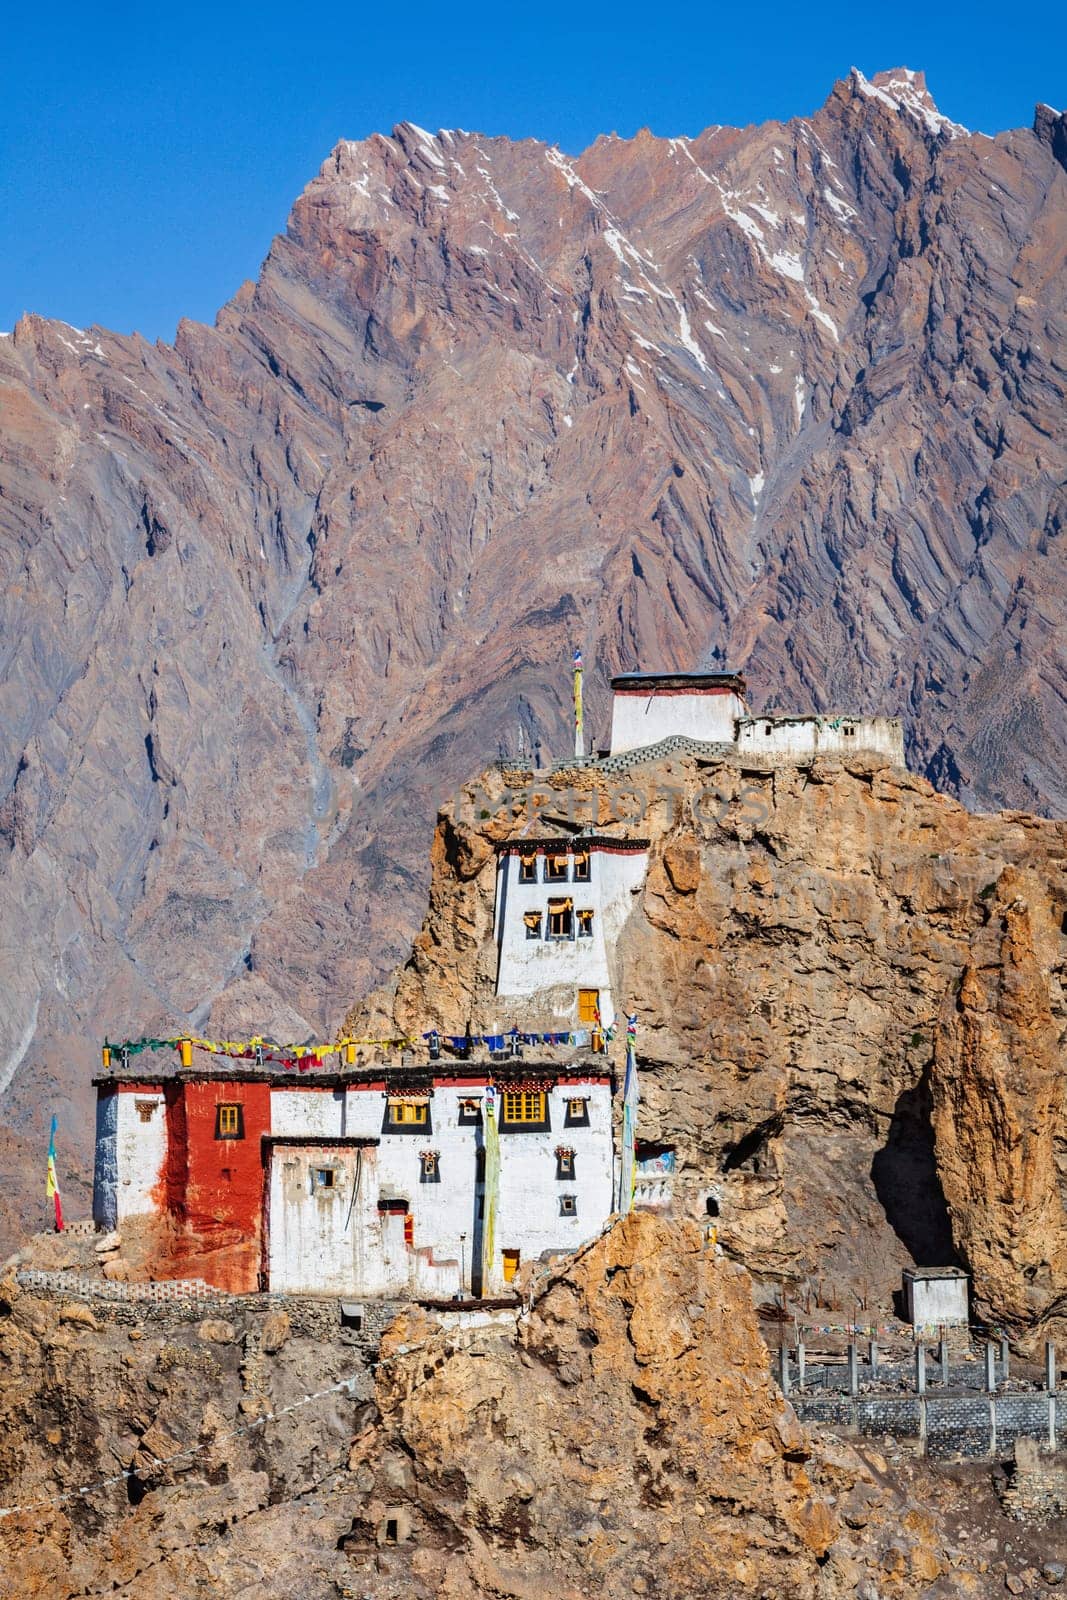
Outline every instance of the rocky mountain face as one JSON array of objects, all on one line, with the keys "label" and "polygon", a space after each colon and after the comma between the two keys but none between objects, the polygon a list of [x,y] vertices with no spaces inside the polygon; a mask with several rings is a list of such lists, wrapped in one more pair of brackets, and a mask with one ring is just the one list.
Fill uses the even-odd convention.
[{"label": "rocky mountain face", "polygon": [[7,1597],[112,1596],[134,1600],[219,1596],[327,1600],[373,1594],[379,1600],[567,1600],[660,1595],[844,1600],[844,1596],[982,1596],[1004,1580],[988,1555],[1008,1536],[1013,1572],[1035,1558],[1026,1530],[988,1515],[988,1470],[977,1466],[954,1508],[952,1484],[918,1468],[893,1470],[870,1448],[811,1436],[772,1383],[745,1272],[708,1246],[698,1228],[635,1213],[549,1277],[523,1313],[464,1327],[414,1313],[392,1324],[373,1378],[351,1348],[310,1338],[279,1312],[241,1311],[236,1319],[99,1321],[87,1307],[21,1291],[7,1278],[0,1298],[0,1455],[7,1513],[0,1520],[0,1572]]},{"label": "rocky mountain face", "polygon": [[1065,117],[1039,107],[1033,128],[985,138],[939,115],[919,75],[899,71],[841,82],[814,116],[742,130],[712,127],[697,138],[603,137],[576,159],[541,144],[400,126],[390,136],[339,144],[303,194],[261,270],[208,327],[183,322],[173,346],[25,316],[0,342],[0,957],[6,983],[0,1037],[3,1117],[39,1144],[42,1122],[59,1107],[63,1170],[88,1159],[88,1079],[100,1037],[196,1027],[307,1038],[400,958],[422,909],[424,847],[439,801],[492,754],[566,751],[568,653],[584,647],[593,737],[606,721],[605,677],[616,668],[725,662],[747,670],[755,704],[904,713],[912,764],[973,805],[1064,808]]},{"label": "rocky mountain face", "polygon": [[435,1024],[445,1035],[553,1025],[546,1016],[501,1015],[495,996],[497,949],[493,928],[497,841],[524,832],[562,834],[591,819],[600,833],[650,839],[649,867],[613,956],[612,993],[637,1014],[641,1085],[640,1138],[676,1147],[675,1203],[705,1218],[711,1196],[723,1245],[767,1285],[787,1279],[795,1300],[887,1314],[903,1266],[964,1262],[973,1273],[975,1311],[1028,1346],[1067,1332],[1067,825],[1017,812],[977,817],[918,777],[860,754],[785,766],[677,755],[657,762],[633,757],[624,775],[586,766],[542,778],[516,770],[490,771],[439,822],[427,919],[395,984],[351,1015],[350,1023],[411,1032]]}]

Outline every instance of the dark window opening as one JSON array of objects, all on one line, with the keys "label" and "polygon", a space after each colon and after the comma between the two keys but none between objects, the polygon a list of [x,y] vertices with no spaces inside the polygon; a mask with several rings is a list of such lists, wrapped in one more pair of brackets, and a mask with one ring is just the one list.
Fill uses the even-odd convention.
[{"label": "dark window opening", "polygon": [[842,731],[844,736],[853,736],[856,730],[851,726],[845,726]]},{"label": "dark window opening", "polygon": [[481,1120],[481,1100],[474,1098],[462,1099],[459,1103],[458,1124],[462,1126],[477,1125]]},{"label": "dark window opening", "polygon": [[385,1541],[394,1544],[398,1542],[398,1520],[394,1518],[390,1518],[386,1520],[385,1531]]},{"label": "dark window opening", "polygon": [[573,902],[569,899],[550,901],[548,907],[549,939],[569,939],[573,937]]},{"label": "dark window opening", "polygon": [[573,1150],[559,1149],[556,1152],[556,1179],[560,1181],[573,1181],[575,1177],[575,1159]]},{"label": "dark window opening", "polygon": [[518,879],[519,883],[533,883],[537,881],[537,859],[535,854],[520,856]]},{"label": "dark window opening", "polygon": [[720,1213],[718,1200],[713,1195],[708,1195],[706,1199],[706,1214],[711,1217],[718,1217]]},{"label": "dark window opening", "polygon": [[333,1168],[315,1168],[313,1175],[313,1185],[316,1191],[333,1191],[337,1186],[337,1171]]},{"label": "dark window opening", "polygon": [[383,1118],[382,1133],[425,1136],[432,1135],[432,1114],[429,1098],[418,1097],[393,1096],[387,1098]]},{"label": "dark window opening", "polygon": [[542,933],[542,914],[538,911],[525,912],[523,919],[525,927],[527,940],[540,940]]},{"label": "dark window opening", "polygon": [[439,1151],[427,1151],[420,1154],[420,1183],[440,1183]]},{"label": "dark window opening", "polygon": [[547,854],[545,858],[544,878],[545,882],[567,882],[569,877],[568,864],[568,858],[566,854]]},{"label": "dark window opening", "polygon": [[576,851],[574,857],[574,882],[590,882],[590,854],[586,851]]},{"label": "dark window opening", "polygon": [[588,1098],[583,1097],[573,1097],[566,1100],[565,1127],[589,1126],[590,1122]]},{"label": "dark window opening", "polygon": [[550,1130],[550,1118],[547,1092],[540,1090],[505,1090],[500,1097],[500,1111],[499,1132],[526,1132]]},{"label": "dark window opening", "polygon": [[765,723],[763,731],[765,736],[770,736],[772,732],[772,724],[768,723]]},{"label": "dark window opening", "polygon": [[572,1195],[564,1195],[560,1197],[560,1216],[575,1216],[577,1213],[576,1196]]},{"label": "dark window opening", "polygon": [[580,909],[577,913],[579,937],[591,937],[593,932],[593,921],[594,913],[592,909]]},{"label": "dark window opening", "polygon": [[221,1103],[216,1106],[215,1139],[243,1139],[245,1135],[243,1113],[243,1106],[238,1103]]}]

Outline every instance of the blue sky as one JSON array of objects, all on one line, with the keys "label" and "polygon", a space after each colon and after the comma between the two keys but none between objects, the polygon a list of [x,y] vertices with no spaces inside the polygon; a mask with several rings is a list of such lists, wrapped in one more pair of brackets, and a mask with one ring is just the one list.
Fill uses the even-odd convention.
[{"label": "blue sky", "polygon": [[1067,8],[1036,0],[1021,10],[981,3],[812,4],[601,5],[516,8],[514,4],[295,7],[272,4],[66,4],[35,8],[14,0],[0,38],[4,64],[0,111],[0,329],[25,310],[170,339],[181,315],[207,320],[257,267],[291,203],[339,137],[358,138],[401,121],[547,139],[575,153],[603,131],[695,134],[710,123],[741,124],[811,112],[853,63],[869,74],[895,64],[924,69],[939,107],[951,118],[987,132],[1031,124],[1035,101],[1067,104]]}]

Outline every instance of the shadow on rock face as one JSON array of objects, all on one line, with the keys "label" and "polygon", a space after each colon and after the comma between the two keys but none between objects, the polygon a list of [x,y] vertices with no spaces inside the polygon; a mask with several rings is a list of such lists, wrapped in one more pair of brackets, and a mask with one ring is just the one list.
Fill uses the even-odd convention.
[{"label": "shadow on rock face", "polygon": [[874,1155],[870,1175],[887,1220],[917,1265],[961,1265],[953,1242],[950,1219],[935,1160],[928,1067],[916,1085],[898,1097],[885,1146]]}]

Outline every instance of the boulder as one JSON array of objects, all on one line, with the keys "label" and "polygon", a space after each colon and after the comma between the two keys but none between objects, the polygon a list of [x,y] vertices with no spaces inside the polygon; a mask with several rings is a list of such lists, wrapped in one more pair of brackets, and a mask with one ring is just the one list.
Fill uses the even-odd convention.
[{"label": "boulder", "polygon": [[280,1351],[290,1336],[291,1327],[288,1313],[283,1309],[268,1313],[263,1323],[261,1335],[261,1348],[265,1354],[272,1355]]},{"label": "boulder", "polygon": [[233,1325],[229,1322],[221,1319],[205,1319],[198,1327],[198,1337],[203,1341],[223,1345],[233,1343],[235,1332]]}]

